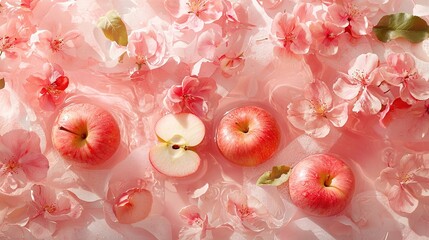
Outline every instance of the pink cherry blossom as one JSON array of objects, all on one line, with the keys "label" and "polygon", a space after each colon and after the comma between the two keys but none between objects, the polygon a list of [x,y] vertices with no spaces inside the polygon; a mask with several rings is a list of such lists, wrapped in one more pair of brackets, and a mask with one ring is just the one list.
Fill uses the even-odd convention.
[{"label": "pink cherry blossom", "polygon": [[336,127],[340,127],[344,126],[348,118],[348,107],[347,103],[342,103],[334,106],[332,96],[330,90],[324,82],[317,80],[308,84],[305,89],[305,99],[298,99],[288,105],[288,120],[296,127],[303,130],[308,134],[316,138],[321,138],[327,136],[330,131],[330,124]]},{"label": "pink cherry blossom", "polygon": [[333,23],[326,21],[325,22],[319,21],[315,21],[310,26],[310,31],[311,31],[315,48],[320,54],[325,55],[334,55],[338,52],[339,44],[339,36],[344,32],[344,28],[340,27]]},{"label": "pink cherry blossom", "polygon": [[0,137],[0,167],[1,171],[0,180],[0,193],[12,194],[19,189],[26,187],[29,182],[37,182],[46,178],[49,166],[48,159],[41,153],[40,144],[40,139],[35,133],[24,130],[17,129],[9,132],[1,136]]},{"label": "pink cherry blossom", "polygon": [[163,101],[165,108],[169,111],[173,113],[178,113],[188,111],[195,114],[200,117],[205,118],[210,118],[210,112],[214,110],[212,109],[217,106],[217,100],[218,96],[215,92],[217,87],[214,79],[210,78],[199,78],[195,76],[186,76],[183,80],[181,85],[174,85],[168,90],[166,95]]},{"label": "pink cherry blossom", "polygon": [[257,0],[258,3],[262,6],[267,9],[273,9],[279,6],[283,1],[284,0]]},{"label": "pink cherry blossom", "polygon": [[37,74],[32,75],[27,79],[26,88],[29,93],[33,95],[37,94],[37,97],[39,101],[40,107],[45,110],[53,111],[58,105],[62,103],[66,94],[65,91],[68,87],[69,81],[68,77],[64,75],[64,71],[60,66],[55,64],[45,63],[43,66],[43,73]]},{"label": "pink cherry blossom", "polygon": [[202,30],[205,24],[210,24],[217,20],[222,16],[223,10],[223,4],[221,0],[164,0],[164,5],[167,11],[176,19],[177,27],[180,29],[190,29],[196,32],[198,32]]},{"label": "pink cherry blossom", "polygon": [[388,167],[381,171],[380,175],[376,182],[378,189],[386,195],[389,201],[390,206],[393,210],[404,213],[412,213],[417,208],[419,201],[424,195],[424,191],[429,190],[429,167],[423,160],[422,156],[417,154],[406,154],[398,161],[394,161],[388,162]]},{"label": "pink cherry blossom", "polygon": [[288,13],[277,13],[274,18],[272,23],[271,32],[276,43],[286,50],[296,54],[305,54],[309,51],[312,40],[310,31],[308,27],[303,23],[301,23],[298,17]]},{"label": "pink cherry blossom", "polygon": [[369,31],[369,22],[367,18],[366,13],[363,7],[357,5],[355,2],[351,1],[347,2],[347,1],[341,4],[334,3],[328,7],[326,20],[327,20],[341,27],[345,28],[345,31],[350,33],[353,37],[357,37],[367,35]]},{"label": "pink cherry blossom", "polygon": [[32,53],[55,62],[64,61],[70,63],[70,60],[77,58],[82,58],[79,55],[83,45],[84,41],[83,35],[77,28],[76,23],[75,25],[72,20],[73,16],[72,13],[73,2],[64,3],[58,2],[51,7],[39,24],[37,31],[32,34],[30,38],[29,43],[32,49]]},{"label": "pink cherry blossom", "polygon": [[154,69],[159,67],[163,65],[167,60],[167,49],[166,40],[163,34],[151,27],[143,28],[144,29],[133,30],[130,34],[128,38],[127,53],[129,57],[133,59],[139,70],[144,66],[149,69]]},{"label": "pink cherry blossom", "polygon": [[43,185],[33,185],[31,189],[31,201],[28,212],[30,219],[27,226],[35,237],[39,239],[51,237],[55,231],[59,223],[78,219],[81,215],[83,208],[70,192],[57,190]]},{"label": "pink cherry blossom", "polygon": [[11,58],[16,58],[20,50],[26,50],[27,46],[26,44],[28,36],[26,36],[27,30],[26,32],[26,27],[22,21],[17,19],[11,19],[4,24],[0,26],[0,58],[3,53],[6,57]]},{"label": "pink cherry blossom", "polygon": [[334,92],[340,97],[345,100],[353,100],[353,112],[362,112],[366,114],[377,114],[381,109],[383,101],[383,92],[377,87],[375,77],[376,79],[376,70],[379,65],[379,60],[377,55],[370,53],[358,55],[349,70],[347,75],[342,76],[334,83],[333,88]]},{"label": "pink cherry blossom", "polygon": [[268,221],[270,217],[269,213],[266,207],[257,199],[252,196],[249,196],[239,190],[235,190],[228,194],[227,199],[227,211],[238,228],[245,230],[256,232],[262,231],[268,228],[266,221]]},{"label": "pink cherry blossom", "polygon": [[184,240],[201,239],[205,239],[206,237],[210,239],[228,239],[233,232],[232,226],[228,224],[222,224],[218,226],[210,226],[207,215],[202,216],[201,210],[197,206],[193,205],[189,205],[181,209],[179,213],[182,219],[186,221],[187,225],[186,227],[182,227],[179,234],[179,239]]},{"label": "pink cherry blossom", "polygon": [[391,85],[399,87],[400,91],[400,96],[402,100],[410,104],[416,103],[416,100],[425,100],[429,99],[429,81],[421,76],[416,68],[414,58],[410,54],[406,53],[391,53],[387,58],[387,67],[384,67],[381,71],[385,81]]}]

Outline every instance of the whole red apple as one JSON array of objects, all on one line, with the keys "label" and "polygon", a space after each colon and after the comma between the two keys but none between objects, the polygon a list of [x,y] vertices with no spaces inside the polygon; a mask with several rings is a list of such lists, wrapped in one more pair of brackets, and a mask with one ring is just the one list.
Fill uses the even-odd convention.
[{"label": "whole red apple", "polygon": [[341,160],[333,156],[325,154],[315,154],[307,157],[299,162],[292,170],[289,180],[289,191],[292,202],[298,207],[310,214],[318,216],[330,216],[335,215],[343,211],[353,196],[355,185],[355,180],[354,175],[350,167]]},{"label": "whole red apple", "polygon": [[242,166],[256,166],[266,161],[272,157],[278,148],[281,136],[280,131],[275,118],[266,110],[260,107],[254,106],[244,106],[232,110],[226,113],[219,123],[216,133],[216,143],[222,155],[228,160]]},{"label": "whole red apple", "polygon": [[98,106],[90,104],[73,104],[63,108],[57,117],[52,132],[52,139],[53,145],[57,150],[61,156],[75,164],[82,166],[92,166],[102,164],[111,158],[118,148],[120,143],[120,131],[117,122],[109,112]]}]

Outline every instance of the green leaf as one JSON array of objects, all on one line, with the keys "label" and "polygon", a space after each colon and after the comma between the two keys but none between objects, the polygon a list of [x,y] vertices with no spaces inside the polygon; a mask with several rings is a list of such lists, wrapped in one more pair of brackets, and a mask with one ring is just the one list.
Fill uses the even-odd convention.
[{"label": "green leaf", "polygon": [[421,42],[429,37],[429,27],[426,21],[418,16],[414,16],[410,14],[406,13],[396,13],[398,14],[387,15],[382,17],[376,26],[373,27],[373,31],[379,40],[383,42],[387,42],[394,39],[403,37],[413,43],[417,43]]},{"label": "green leaf", "polygon": [[4,78],[0,78],[0,89],[3,89],[5,86],[5,79]]},{"label": "green leaf", "polygon": [[274,166],[271,171],[268,171],[263,174],[257,181],[257,185],[264,185],[279,186],[287,181],[289,177],[291,168],[288,166],[281,165],[283,166]]},{"label": "green leaf", "polygon": [[115,41],[118,45],[123,46],[127,46],[128,42],[128,37],[127,30],[125,24],[122,20],[119,15],[115,10],[110,10],[112,11],[107,12],[105,16],[101,17],[98,21],[97,25],[103,32],[106,38],[112,41]]}]

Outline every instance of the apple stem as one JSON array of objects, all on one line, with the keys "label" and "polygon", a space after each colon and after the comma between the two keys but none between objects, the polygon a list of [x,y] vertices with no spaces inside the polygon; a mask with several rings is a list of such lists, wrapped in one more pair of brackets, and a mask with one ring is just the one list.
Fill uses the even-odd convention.
[{"label": "apple stem", "polygon": [[324,184],[325,187],[329,187],[331,185],[332,179],[329,174],[328,174],[325,179]]},{"label": "apple stem", "polygon": [[60,126],[59,129],[60,130],[68,132],[73,134],[76,135],[80,136],[82,139],[86,139],[87,135],[87,134],[84,133],[80,135],[62,126]]},{"label": "apple stem", "polygon": [[249,132],[249,128],[248,124],[244,123],[245,124],[240,124],[239,122],[235,122],[235,123],[238,127],[240,131],[244,133],[248,133]]}]

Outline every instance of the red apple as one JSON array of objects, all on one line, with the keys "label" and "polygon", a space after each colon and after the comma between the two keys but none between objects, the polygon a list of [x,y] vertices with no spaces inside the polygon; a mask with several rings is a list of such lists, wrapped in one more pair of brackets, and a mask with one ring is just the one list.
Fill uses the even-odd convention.
[{"label": "red apple", "polygon": [[236,108],[226,113],[219,123],[216,133],[216,143],[222,155],[228,160],[242,166],[256,166],[266,161],[272,157],[278,148],[281,134],[275,118],[266,110],[256,106],[246,106],[242,107]]},{"label": "red apple", "polygon": [[331,216],[342,212],[350,201],[354,193],[355,181],[354,175],[350,167],[341,160],[333,156],[324,154],[316,154],[308,157],[302,160],[293,168],[289,178],[289,191],[292,202],[298,207],[310,214],[318,216]]},{"label": "red apple", "polygon": [[130,189],[117,198],[113,206],[113,210],[116,217],[120,223],[129,224],[135,223],[144,219],[148,216],[151,210],[153,201],[152,195],[150,191],[143,189]]},{"label": "red apple", "polygon": [[178,114],[168,114],[161,118],[157,123],[155,127],[155,132],[159,140],[160,140],[158,144],[152,147],[149,153],[149,160],[154,168],[165,175],[173,177],[184,177],[195,173],[198,169],[201,161],[199,155],[194,151],[194,147],[201,143],[205,135],[205,127],[203,122],[196,116],[190,113],[182,113]]},{"label": "red apple", "polygon": [[102,164],[109,160],[119,147],[120,141],[120,131],[117,123],[113,116],[107,111],[100,107],[90,104],[74,104],[65,107],[61,110],[53,126],[52,137],[53,146],[57,149],[61,156],[75,164],[82,166],[93,166]]}]

